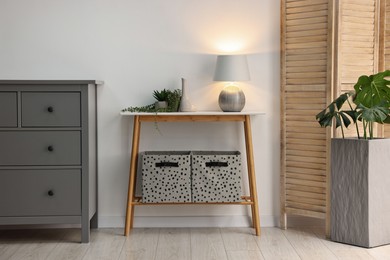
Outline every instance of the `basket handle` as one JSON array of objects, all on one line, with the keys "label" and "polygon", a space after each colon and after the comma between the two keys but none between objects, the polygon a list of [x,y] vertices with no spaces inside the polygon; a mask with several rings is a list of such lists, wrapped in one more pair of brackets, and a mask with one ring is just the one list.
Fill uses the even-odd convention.
[{"label": "basket handle", "polygon": [[206,162],[206,167],[227,167],[228,165],[228,163],[226,162],[221,162],[209,161],[211,162]]},{"label": "basket handle", "polygon": [[158,167],[179,167],[178,163],[176,162],[158,162],[160,163],[156,163],[155,166]]}]

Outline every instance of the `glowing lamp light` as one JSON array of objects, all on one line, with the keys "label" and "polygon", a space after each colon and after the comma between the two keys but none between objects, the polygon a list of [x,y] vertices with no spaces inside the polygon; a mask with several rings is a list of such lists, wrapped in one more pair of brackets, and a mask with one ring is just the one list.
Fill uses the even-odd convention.
[{"label": "glowing lamp light", "polygon": [[221,92],[219,96],[219,105],[222,111],[227,112],[240,112],[244,108],[245,104],[245,96],[243,92],[235,82],[240,81],[249,81],[250,77],[246,55],[218,55],[217,60],[216,67],[214,77],[214,81],[224,81],[228,82]]},{"label": "glowing lamp light", "polygon": [[243,49],[244,48],[244,44],[243,42],[235,41],[224,41],[220,43],[219,43],[217,47],[217,49],[225,53],[230,53],[237,52]]}]

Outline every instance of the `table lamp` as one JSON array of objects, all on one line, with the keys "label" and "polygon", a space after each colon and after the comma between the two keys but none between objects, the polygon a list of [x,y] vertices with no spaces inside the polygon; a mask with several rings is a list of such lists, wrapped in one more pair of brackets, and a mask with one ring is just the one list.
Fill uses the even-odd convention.
[{"label": "table lamp", "polygon": [[246,55],[218,55],[217,60],[216,67],[214,77],[214,81],[223,81],[228,82],[221,92],[219,96],[219,105],[223,112],[240,112],[244,108],[245,104],[245,96],[242,90],[238,86],[236,82],[239,81],[249,81],[250,77]]}]

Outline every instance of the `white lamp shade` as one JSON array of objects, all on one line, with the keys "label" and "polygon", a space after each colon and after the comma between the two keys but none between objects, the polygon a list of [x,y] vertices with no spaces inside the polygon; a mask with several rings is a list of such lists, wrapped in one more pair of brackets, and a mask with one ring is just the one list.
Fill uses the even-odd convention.
[{"label": "white lamp shade", "polygon": [[216,68],[214,76],[214,81],[232,81],[230,82],[239,81],[249,81],[250,77],[246,55],[218,55],[217,58]]}]

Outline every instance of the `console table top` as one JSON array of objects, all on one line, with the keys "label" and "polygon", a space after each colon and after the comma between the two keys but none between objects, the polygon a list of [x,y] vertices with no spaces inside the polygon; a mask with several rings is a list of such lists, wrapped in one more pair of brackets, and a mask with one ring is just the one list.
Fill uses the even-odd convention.
[{"label": "console table top", "polygon": [[153,116],[157,115],[162,116],[205,116],[209,115],[212,116],[222,116],[227,115],[225,116],[238,115],[265,115],[265,112],[254,110],[250,110],[252,111],[231,112],[213,111],[206,111],[186,112],[163,112],[159,113],[139,112],[121,112],[120,115],[125,116],[136,116],[141,115],[143,116],[148,115]]},{"label": "console table top", "polygon": [[104,82],[99,80],[12,80],[10,79],[6,80],[2,79],[4,80],[0,80],[0,84],[5,85],[3,84],[12,85],[19,85],[23,84],[34,85],[45,85],[60,84],[65,85],[84,84],[91,84],[100,85],[104,84]]}]

